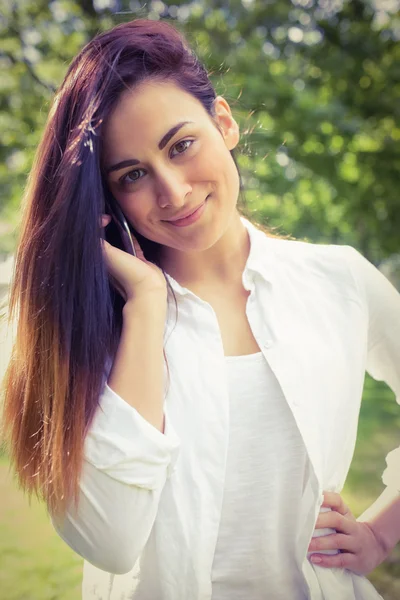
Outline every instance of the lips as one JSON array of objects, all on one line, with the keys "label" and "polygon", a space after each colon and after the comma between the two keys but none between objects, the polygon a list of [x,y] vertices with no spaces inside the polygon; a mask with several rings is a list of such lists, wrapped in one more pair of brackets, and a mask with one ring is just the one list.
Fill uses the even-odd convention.
[{"label": "lips", "polygon": [[192,209],[188,212],[182,214],[174,218],[167,220],[167,222],[174,222],[185,218],[191,215],[202,206],[202,205],[204,202]]},{"label": "lips", "polygon": [[186,227],[193,224],[200,219],[206,208],[208,198],[207,196],[206,200],[191,213],[188,216],[179,218],[174,220],[166,221],[170,226],[175,227]]}]

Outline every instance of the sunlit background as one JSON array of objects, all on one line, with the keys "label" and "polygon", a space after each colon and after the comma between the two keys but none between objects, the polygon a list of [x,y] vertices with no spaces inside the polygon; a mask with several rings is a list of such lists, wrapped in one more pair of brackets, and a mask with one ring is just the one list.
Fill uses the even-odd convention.
[{"label": "sunlit background", "polygon": [[[135,18],[168,19],[182,30],[212,75],[217,91],[227,99],[241,128],[240,165],[245,189],[244,208],[256,221],[277,227],[277,231],[314,242],[348,244],[357,248],[400,289],[400,0],[249,0],[173,2],[74,1],[0,0],[0,300],[4,313],[18,231],[22,193],[53,96],[73,56],[97,33],[118,23]],[[59,539],[51,527],[43,505],[34,500],[30,506],[9,473],[7,455],[0,454],[0,600],[79,600],[82,560]],[[400,411],[391,389],[367,376],[362,406],[356,452],[343,495],[357,517],[383,490],[381,478],[387,452],[400,444]],[[387,560],[369,577],[386,600],[400,599],[400,551],[398,546]],[[2,320],[1,324],[0,378],[7,364],[12,336]]]}]

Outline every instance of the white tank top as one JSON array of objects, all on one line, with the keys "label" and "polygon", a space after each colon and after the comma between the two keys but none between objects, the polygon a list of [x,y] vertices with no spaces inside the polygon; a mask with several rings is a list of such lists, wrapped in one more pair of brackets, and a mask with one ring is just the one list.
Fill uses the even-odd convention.
[{"label": "white tank top", "polygon": [[275,600],[305,600],[303,576],[295,558],[295,547],[299,522],[299,510],[308,459],[303,441],[278,383],[265,358],[260,352],[253,355],[226,357],[230,399],[230,434],[222,513],[212,572],[212,600],[264,600],[268,598]]}]

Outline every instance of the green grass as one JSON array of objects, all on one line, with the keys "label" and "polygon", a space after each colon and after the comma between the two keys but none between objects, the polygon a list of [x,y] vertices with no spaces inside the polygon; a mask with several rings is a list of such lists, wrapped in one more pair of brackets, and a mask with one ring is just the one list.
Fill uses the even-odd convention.
[{"label": "green grass", "polygon": [[30,507],[26,498],[15,484],[9,471],[6,457],[2,456],[0,462],[0,600],[79,600],[81,596],[82,559],[71,550],[56,534],[48,518],[43,504],[32,500]]},{"label": "green grass", "polygon": [[381,476],[386,466],[385,457],[389,451],[400,445],[400,407],[396,402],[393,392],[383,383],[375,381],[367,375],[365,382],[359,424],[356,447],[351,466],[344,491],[349,497],[353,498],[352,504],[355,512],[360,513],[381,493],[383,487]]},{"label": "green grass", "polygon": [[[57,536],[47,516],[43,505],[33,500],[30,506],[22,493],[16,486],[8,469],[7,457],[0,455],[0,600],[81,600],[82,559],[78,556]],[[376,382],[367,376],[364,391],[356,449],[351,468],[342,496],[357,517],[376,499],[383,489],[381,475],[385,467],[385,457],[388,452],[400,444],[400,407],[395,403],[394,395],[386,385]],[[368,577],[386,600],[398,600],[400,596],[400,545],[398,545],[389,558]]]},{"label": "green grass", "polygon": [[[383,383],[377,382],[367,375],[365,382],[356,447],[350,471],[343,492],[343,497],[355,516],[359,516],[380,494],[384,487],[381,480],[381,476],[386,466],[385,459],[388,452],[400,445],[400,407],[395,401],[393,392]],[[386,561],[373,572],[368,577],[385,600],[400,600],[400,544],[398,544]]]}]

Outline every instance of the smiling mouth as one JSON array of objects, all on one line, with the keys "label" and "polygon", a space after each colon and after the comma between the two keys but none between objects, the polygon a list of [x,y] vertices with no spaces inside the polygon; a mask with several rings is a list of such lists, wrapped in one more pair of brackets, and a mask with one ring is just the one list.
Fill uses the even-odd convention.
[{"label": "smiling mouth", "polygon": [[172,223],[180,221],[186,219],[192,215],[203,206],[208,199],[211,194],[209,194],[204,201],[191,212],[190,213],[183,216],[179,217],[175,219],[166,220],[162,220],[165,222]]},{"label": "smiling mouth", "polygon": [[200,206],[197,207],[193,212],[186,216],[172,221],[165,221],[170,225],[174,227],[185,227],[193,224],[200,219],[205,209],[209,195]]},{"label": "smiling mouth", "polygon": [[173,222],[181,220],[186,218],[190,216],[196,212],[201,205],[202,207],[202,204],[198,206],[189,213],[181,216],[175,219],[166,220],[168,221],[166,222]]}]

